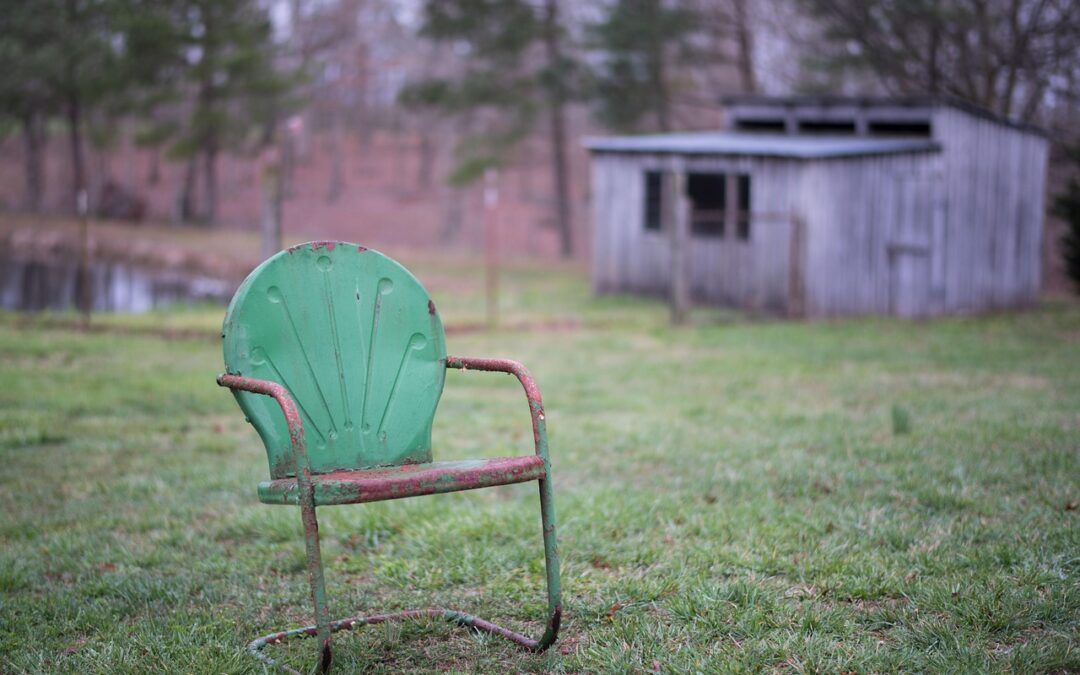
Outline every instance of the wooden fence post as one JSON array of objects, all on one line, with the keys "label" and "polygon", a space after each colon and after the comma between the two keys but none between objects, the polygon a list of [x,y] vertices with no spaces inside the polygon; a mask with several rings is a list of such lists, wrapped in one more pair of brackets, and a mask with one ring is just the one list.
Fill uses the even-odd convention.
[{"label": "wooden fence post", "polygon": [[683,325],[688,321],[690,305],[688,271],[689,217],[689,204],[686,195],[686,174],[683,166],[678,166],[674,171],[669,182],[671,195],[669,211],[671,215],[670,221],[671,263],[671,320],[674,325]]}]

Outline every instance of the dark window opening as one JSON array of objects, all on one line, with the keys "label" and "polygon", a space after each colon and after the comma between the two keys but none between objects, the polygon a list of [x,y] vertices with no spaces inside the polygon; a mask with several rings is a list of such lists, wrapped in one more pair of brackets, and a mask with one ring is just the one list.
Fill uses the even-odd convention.
[{"label": "dark window opening", "polygon": [[735,120],[735,128],[740,131],[754,132],[781,133],[785,132],[786,128],[785,121],[781,119],[747,118]]},{"label": "dark window opening", "polygon": [[802,120],[798,125],[800,132],[811,134],[821,134],[844,135],[855,134],[856,130],[855,121]]},{"label": "dark window opening", "polygon": [[646,171],[645,176],[644,229],[650,231],[659,231],[663,229],[663,173],[656,171]]},{"label": "dark window opening", "polygon": [[869,122],[868,127],[870,135],[885,136],[918,137],[929,138],[931,135],[931,125],[929,121],[896,121],[883,120]]},{"label": "dark window opening", "polygon": [[689,173],[687,179],[687,195],[691,201],[691,232],[697,235],[723,237],[725,233],[727,196],[726,191],[726,178],[725,174],[701,173]]},{"label": "dark window opening", "polygon": [[[690,233],[697,236],[723,238],[731,231],[738,240],[746,241],[750,239],[751,219],[751,179],[749,174],[688,173],[686,180],[686,195],[690,202],[689,225]],[[644,230],[658,232],[666,229],[665,216],[670,201],[664,190],[668,185],[663,172],[647,170],[644,174]],[[734,205],[728,202],[733,197]]]},{"label": "dark window opening", "polygon": [[739,240],[749,240],[750,234],[750,176],[746,174],[739,174],[737,178],[736,229],[736,235]]}]

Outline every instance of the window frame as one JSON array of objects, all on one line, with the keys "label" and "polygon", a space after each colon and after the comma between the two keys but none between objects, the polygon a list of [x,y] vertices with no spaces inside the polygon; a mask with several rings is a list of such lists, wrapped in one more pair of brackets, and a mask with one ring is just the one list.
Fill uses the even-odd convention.
[{"label": "window frame", "polygon": [[[688,229],[689,236],[712,240],[743,242],[752,242],[753,218],[753,179],[751,173],[730,171],[686,171],[686,197],[690,202]],[[665,233],[668,229],[666,214],[670,208],[668,190],[670,186],[669,172],[657,169],[644,169],[642,173],[643,189],[641,206],[642,210],[642,232],[656,234]],[[695,176],[718,179],[720,208],[711,210],[699,209],[691,193],[691,184]],[[706,228],[701,225],[702,218],[695,218],[695,213],[717,211],[721,214],[718,220],[713,220],[714,226]]]},{"label": "window frame", "polygon": [[664,212],[666,204],[664,185],[668,182],[664,179],[665,172],[658,170],[646,169],[643,173],[642,229],[648,233],[660,233],[666,230]]}]

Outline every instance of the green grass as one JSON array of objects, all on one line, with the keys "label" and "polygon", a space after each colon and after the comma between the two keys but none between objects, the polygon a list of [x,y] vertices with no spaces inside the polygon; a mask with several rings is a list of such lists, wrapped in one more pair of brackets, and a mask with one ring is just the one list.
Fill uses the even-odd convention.
[{"label": "green grass", "polygon": [[[734,320],[723,312],[700,312],[690,329],[671,330],[662,304],[625,298],[591,299],[581,276],[532,266],[504,278],[504,319],[566,321],[554,329],[451,334],[452,354],[516,357],[529,365],[544,392],[551,432],[566,613],[561,641],[540,657],[438,623],[372,627],[336,640],[339,671],[594,672],[892,672],[1080,672],[1080,306],[1057,304],[1031,313],[917,323],[870,319],[814,323]],[[83,334],[48,321],[0,317],[0,672],[261,672],[242,646],[254,636],[311,621],[298,511],[257,504],[254,486],[267,472],[259,442],[227,393],[212,384],[222,362],[214,337],[222,309],[195,308],[137,318],[102,318],[106,331]],[[335,617],[440,603],[536,634],[544,612],[542,550],[534,486],[511,487],[320,511],[329,592]],[[531,451],[527,409],[513,380],[496,374],[451,372],[435,425],[436,455],[445,459]],[[481,276],[469,265],[417,263],[450,327],[482,319]],[[270,647],[298,668],[314,666],[314,644]],[[178,340],[127,330],[161,325],[190,329]]]}]

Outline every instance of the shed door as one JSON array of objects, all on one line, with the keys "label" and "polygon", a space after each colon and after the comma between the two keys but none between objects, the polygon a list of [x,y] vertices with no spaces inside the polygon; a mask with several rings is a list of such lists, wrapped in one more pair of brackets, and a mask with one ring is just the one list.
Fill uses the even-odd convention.
[{"label": "shed door", "polygon": [[896,206],[887,247],[889,269],[890,301],[890,314],[906,317],[917,317],[929,314],[931,307],[931,267],[933,234],[939,215],[942,194],[939,182],[904,177],[897,180]]}]

